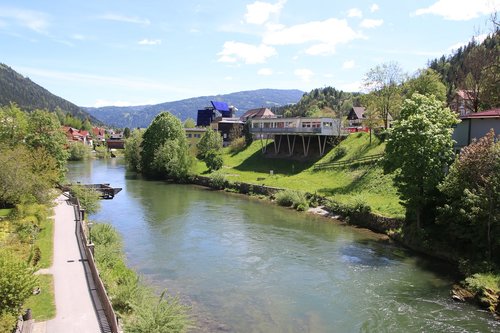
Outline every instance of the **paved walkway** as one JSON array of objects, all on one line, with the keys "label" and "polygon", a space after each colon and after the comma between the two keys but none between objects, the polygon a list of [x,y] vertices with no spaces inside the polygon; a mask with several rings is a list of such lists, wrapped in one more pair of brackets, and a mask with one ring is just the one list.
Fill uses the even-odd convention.
[{"label": "paved walkway", "polygon": [[73,206],[68,203],[65,195],[61,195],[56,199],[54,238],[54,256],[53,265],[48,272],[54,275],[54,280],[56,311],[56,318],[43,323],[38,323],[35,332],[60,333],[102,333],[98,315],[101,311],[99,302],[94,301],[92,297],[94,287],[90,273],[86,267],[86,260],[84,252],[80,250],[75,231],[76,225]]}]

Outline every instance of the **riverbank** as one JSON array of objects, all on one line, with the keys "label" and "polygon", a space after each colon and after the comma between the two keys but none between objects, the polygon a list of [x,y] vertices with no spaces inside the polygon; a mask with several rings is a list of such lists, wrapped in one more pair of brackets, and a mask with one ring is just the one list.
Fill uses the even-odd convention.
[{"label": "riverbank", "polygon": [[[405,247],[423,255],[445,261],[456,267],[456,271],[459,272],[460,258],[451,251],[447,251],[441,244],[435,244],[429,241],[423,242],[417,233],[407,228],[402,218],[393,218],[381,216],[370,211],[369,207],[360,202],[353,204],[344,204],[316,194],[305,193],[308,203],[314,206],[307,211],[312,214],[344,221],[347,224],[368,229],[376,233],[387,235],[392,240]],[[477,305],[488,310],[500,319],[500,279],[498,275],[476,274],[472,276],[463,276],[462,282],[456,284],[450,292],[450,297],[457,301],[466,302]],[[287,189],[240,182],[230,182],[222,174],[215,174],[215,176],[209,177],[199,175],[191,178],[191,183],[211,188],[215,190],[223,190],[249,196],[256,196],[276,204],[276,194]]]}]

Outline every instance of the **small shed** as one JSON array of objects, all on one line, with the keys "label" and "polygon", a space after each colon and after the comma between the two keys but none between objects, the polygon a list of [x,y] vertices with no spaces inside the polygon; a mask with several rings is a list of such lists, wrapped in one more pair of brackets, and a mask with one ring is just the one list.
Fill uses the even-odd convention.
[{"label": "small shed", "polygon": [[457,124],[454,130],[452,138],[456,141],[455,148],[459,149],[470,144],[473,139],[478,139],[484,136],[492,129],[494,130],[497,135],[500,134],[500,108],[496,108],[480,112],[467,114],[460,117],[461,123]]}]

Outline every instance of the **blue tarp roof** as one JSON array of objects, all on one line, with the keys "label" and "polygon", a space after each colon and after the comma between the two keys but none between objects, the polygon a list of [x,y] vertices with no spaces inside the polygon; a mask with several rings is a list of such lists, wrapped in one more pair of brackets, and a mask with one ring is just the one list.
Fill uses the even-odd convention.
[{"label": "blue tarp roof", "polygon": [[229,107],[227,103],[223,102],[215,101],[211,101],[211,103],[216,110],[219,111],[229,111]]}]

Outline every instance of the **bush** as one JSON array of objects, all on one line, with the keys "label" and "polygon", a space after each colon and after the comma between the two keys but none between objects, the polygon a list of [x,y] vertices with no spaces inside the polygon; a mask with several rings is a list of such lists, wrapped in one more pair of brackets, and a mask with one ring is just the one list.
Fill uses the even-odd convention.
[{"label": "bush", "polygon": [[288,207],[292,207],[300,211],[308,210],[309,205],[306,196],[302,193],[298,191],[290,190],[285,190],[277,193],[276,196],[276,201],[278,205]]},{"label": "bush", "polygon": [[218,189],[224,189],[227,183],[227,180],[224,174],[218,172],[210,175],[210,183],[211,187]]},{"label": "bush", "polygon": [[362,198],[358,197],[352,200],[351,202],[343,203],[338,202],[334,201],[329,201],[326,205],[329,210],[339,214],[343,216],[347,217],[351,216],[355,214],[365,214],[371,212],[371,208]]},{"label": "bush", "polygon": [[1,312],[0,315],[0,332],[4,332],[7,333],[13,332],[17,322],[17,316],[7,312]]},{"label": "bush", "polygon": [[96,213],[100,208],[100,197],[99,193],[95,190],[88,188],[84,186],[72,186],[71,191],[73,195],[79,199],[81,206],[85,209],[88,214]]},{"label": "bush", "polygon": [[333,161],[339,160],[347,154],[347,148],[342,146],[342,147],[337,146],[333,151],[333,153],[330,160]]},{"label": "bush", "polygon": [[221,152],[218,150],[209,150],[205,155],[204,160],[206,165],[210,172],[211,171],[215,171],[221,169],[223,165],[223,158]]},{"label": "bush", "polygon": [[90,152],[90,151],[89,147],[84,144],[80,142],[74,142],[70,144],[69,149],[69,155],[68,160],[75,161],[79,161],[89,156]]},{"label": "bush", "polygon": [[230,145],[229,146],[229,152],[233,154],[237,153],[245,149],[246,145],[246,142],[244,137],[239,137],[232,141]]},{"label": "bush", "polygon": [[26,263],[17,258],[11,253],[4,251],[0,252],[0,313],[9,313],[14,315],[18,315],[24,302],[31,294],[37,282],[37,277],[33,273],[33,269],[29,267]]}]

